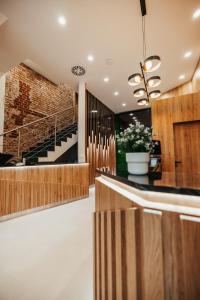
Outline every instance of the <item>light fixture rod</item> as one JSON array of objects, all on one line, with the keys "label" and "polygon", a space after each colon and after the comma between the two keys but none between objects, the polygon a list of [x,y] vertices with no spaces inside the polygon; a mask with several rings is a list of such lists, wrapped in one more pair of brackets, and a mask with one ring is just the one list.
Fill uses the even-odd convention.
[{"label": "light fixture rod", "polygon": [[147,86],[147,84],[144,72],[142,63],[140,61],[140,64],[142,75],[144,81],[144,85],[147,97],[148,103],[149,101],[149,96]]},{"label": "light fixture rod", "polygon": [[140,0],[141,12],[142,16],[145,16],[147,13],[146,8],[146,4],[145,0]]}]

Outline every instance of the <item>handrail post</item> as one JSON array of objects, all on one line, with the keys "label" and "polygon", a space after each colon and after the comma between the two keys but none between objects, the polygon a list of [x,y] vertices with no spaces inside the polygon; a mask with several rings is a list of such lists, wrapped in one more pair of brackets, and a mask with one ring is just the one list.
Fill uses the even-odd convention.
[{"label": "handrail post", "polygon": [[20,149],[21,137],[21,133],[19,129],[18,132],[18,148],[17,146],[18,151],[17,149],[18,157],[20,157]]},{"label": "handrail post", "polygon": [[55,129],[54,133],[55,137],[55,147],[56,147],[57,133],[57,114],[55,117],[55,126],[54,131]]},{"label": "handrail post", "polygon": [[75,123],[76,119],[76,106],[74,106],[73,111],[73,123]]}]

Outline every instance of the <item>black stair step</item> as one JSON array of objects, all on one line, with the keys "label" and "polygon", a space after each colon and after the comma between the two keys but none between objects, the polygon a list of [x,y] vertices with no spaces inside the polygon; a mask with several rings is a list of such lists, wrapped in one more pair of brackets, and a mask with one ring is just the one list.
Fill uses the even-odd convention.
[{"label": "black stair step", "polygon": [[32,158],[26,159],[26,165],[34,165],[38,163],[38,159],[39,158],[36,157]]},{"label": "black stair step", "polygon": [[47,157],[47,153],[48,155],[47,151],[41,151],[36,153],[35,153],[34,157]]},{"label": "black stair step", "polygon": [[[39,146],[31,147],[30,150],[32,151],[28,152],[24,152],[23,155],[26,156],[29,152],[29,154],[38,152],[42,150],[45,151],[54,151],[55,149],[54,147],[55,141],[53,137],[52,139],[48,139],[46,142],[42,143],[41,142]],[[56,144],[57,146],[61,146],[61,141],[63,141],[67,142],[67,138],[72,138],[72,133],[69,133],[63,136],[57,137],[57,141]]]},{"label": "black stair step", "polygon": [[53,145],[48,147],[48,151],[55,151],[55,146]]},{"label": "black stair step", "polygon": [[67,142],[67,138],[69,137],[65,136],[61,138],[61,141],[66,142]]}]

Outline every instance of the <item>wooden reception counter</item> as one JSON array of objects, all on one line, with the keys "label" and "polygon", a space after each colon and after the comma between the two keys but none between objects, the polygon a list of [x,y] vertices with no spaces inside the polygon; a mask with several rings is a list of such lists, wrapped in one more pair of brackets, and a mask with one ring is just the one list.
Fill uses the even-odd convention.
[{"label": "wooden reception counter", "polygon": [[95,300],[99,299],[156,300],[195,300],[200,299],[200,202],[199,191],[195,188],[193,196],[190,188],[185,190],[182,187],[179,194],[179,188],[166,186],[165,191],[160,187],[148,190],[145,182],[134,182],[133,178],[130,184],[116,176],[102,171],[100,177],[96,178],[96,211],[94,215],[94,246],[95,268],[94,277],[95,287],[94,292]]},{"label": "wooden reception counter", "polygon": [[25,167],[10,167],[0,168],[0,216],[9,215],[18,212],[40,207],[46,207],[61,203],[69,202],[80,198],[87,197],[89,192],[89,182],[88,163],[83,164],[73,164],[51,165],[23,166]]}]

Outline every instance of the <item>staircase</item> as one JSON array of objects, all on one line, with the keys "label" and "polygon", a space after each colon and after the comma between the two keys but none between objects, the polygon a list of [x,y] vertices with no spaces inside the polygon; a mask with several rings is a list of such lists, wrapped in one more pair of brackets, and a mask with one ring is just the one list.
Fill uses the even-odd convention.
[{"label": "staircase", "polygon": [[74,123],[57,133],[49,137],[41,143],[39,143],[35,146],[30,148],[30,151],[26,152],[23,152],[22,155],[23,161],[25,161],[27,165],[42,164],[46,163],[59,162],[59,157],[63,156],[68,150],[76,144],[78,140],[77,131],[77,123]]}]

